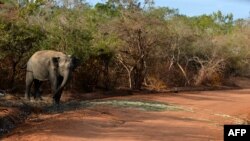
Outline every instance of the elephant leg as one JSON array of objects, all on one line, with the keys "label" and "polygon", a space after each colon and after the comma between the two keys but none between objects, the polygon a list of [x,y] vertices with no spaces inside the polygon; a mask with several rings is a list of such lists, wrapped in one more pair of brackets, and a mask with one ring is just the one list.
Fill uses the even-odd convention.
[{"label": "elephant leg", "polygon": [[51,86],[51,90],[53,95],[53,103],[56,104],[55,99],[55,97],[57,89],[57,82],[56,78],[54,79],[50,79]]},{"label": "elephant leg", "polygon": [[53,96],[53,103],[58,105],[59,103],[60,97],[59,99],[59,94],[60,92],[58,90],[58,86],[59,86],[61,82],[58,82],[61,80],[60,77],[56,77],[55,75],[51,75],[50,78],[51,87]]},{"label": "elephant leg", "polygon": [[40,87],[42,83],[42,82],[36,79],[34,80],[35,90],[34,99],[38,100],[42,100],[41,96]]},{"label": "elephant leg", "polygon": [[33,81],[33,74],[31,72],[27,72],[26,75],[26,86],[25,95],[25,99],[30,100],[30,91]]},{"label": "elephant leg", "polygon": [[[62,89],[60,90],[55,93],[54,97],[53,97],[56,104],[59,104],[62,92]],[[57,89],[58,91],[58,89],[61,84],[63,80],[63,77],[59,76],[57,79]]]}]

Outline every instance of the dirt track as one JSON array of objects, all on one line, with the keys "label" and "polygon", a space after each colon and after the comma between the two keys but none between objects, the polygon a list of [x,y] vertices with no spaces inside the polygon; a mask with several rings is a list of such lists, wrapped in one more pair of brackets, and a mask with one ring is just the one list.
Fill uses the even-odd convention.
[{"label": "dirt track", "polygon": [[173,94],[174,93],[162,94],[148,94],[140,95],[136,94],[128,96],[122,96],[103,99],[101,101],[110,101],[114,100],[121,101],[148,101],[158,103],[169,103],[181,109],[174,110],[146,110],[139,107],[113,106],[109,104],[98,104],[93,106],[78,108],[75,110],[67,110],[62,113],[55,113],[33,114],[31,116],[26,122],[16,129],[10,134],[4,137],[3,140],[8,141],[64,141],[91,141],[129,141],[133,140],[144,141],[194,141],[223,140],[223,124],[244,124],[249,123],[250,115],[250,89],[242,89],[240,90],[214,91],[196,92],[189,92]]}]

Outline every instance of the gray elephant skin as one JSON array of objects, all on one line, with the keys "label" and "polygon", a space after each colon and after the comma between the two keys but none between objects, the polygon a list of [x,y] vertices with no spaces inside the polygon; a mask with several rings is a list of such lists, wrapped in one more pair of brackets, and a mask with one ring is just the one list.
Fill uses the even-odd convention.
[{"label": "gray elephant skin", "polygon": [[53,95],[53,100],[55,104],[59,104],[61,96],[63,89],[69,80],[72,74],[72,73],[79,63],[79,60],[74,57],[65,54],[61,52],[50,50],[44,50],[42,51],[38,51],[32,55],[28,62],[27,61],[26,80],[26,84],[25,99],[31,100],[30,99],[30,90],[33,83],[34,83],[35,91],[34,98],[37,99],[41,99],[40,91],[40,87],[43,81],[50,81],[52,91]]}]

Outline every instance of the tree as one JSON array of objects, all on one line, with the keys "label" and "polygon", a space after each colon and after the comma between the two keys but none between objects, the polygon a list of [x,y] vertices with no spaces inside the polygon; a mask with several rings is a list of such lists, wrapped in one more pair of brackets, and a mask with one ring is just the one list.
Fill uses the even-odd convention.
[{"label": "tree", "polygon": [[158,19],[152,16],[145,14],[143,10],[135,6],[135,3],[127,3],[130,5],[125,5],[125,9],[129,8],[129,10],[121,10],[121,16],[109,23],[109,27],[105,32],[109,35],[116,35],[120,41],[120,45],[117,50],[116,55],[116,60],[123,66],[127,73],[129,87],[133,89],[141,89],[142,85],[147,74],[148,65],[147,63],[149,58],[152,51],[167,41],[167,32],[168,30],[166,26],[164,21]]},{"label": "tree", "polygon": [[2,56],[10,59],[11,63],[11,84],[10,86],[13,87],[17,69],[17,66],[24,57],[33,49],[34,49],[38,42],[44,38],[43,34],[38,27],[30,26],[26,26],[25,23],[15,23],[3,22],[1,19],[0,24],[0,33],[1,31],[0,38],[0,51],[2,52]]}]

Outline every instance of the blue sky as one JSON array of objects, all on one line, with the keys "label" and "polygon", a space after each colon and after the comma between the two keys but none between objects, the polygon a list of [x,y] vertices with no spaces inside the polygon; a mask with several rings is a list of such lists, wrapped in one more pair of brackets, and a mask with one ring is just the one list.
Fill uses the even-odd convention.
[{"label": "blue sky", "polygon": [[[223,14],[227,14],[231,13],[234,15],[234,19],[243,18],[250,18],[250,0],[155,0],[155,5],[158,6],[166,6],[172,8],[179,9],[179,12],[186,15],[191,16],[195,16],[205,14],[210,14],[219,10],[222,11]],[[98,2],[105,2],[105,0],[85,0],[89,3],[93,5]]]}]

